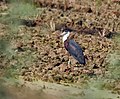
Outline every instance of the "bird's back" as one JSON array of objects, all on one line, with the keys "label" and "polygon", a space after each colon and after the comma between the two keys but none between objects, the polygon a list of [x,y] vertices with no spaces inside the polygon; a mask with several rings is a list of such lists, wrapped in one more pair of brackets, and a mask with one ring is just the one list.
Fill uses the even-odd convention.
[{"label": "bird's back", "polygon": [[68,40],[67,42],[67,39],[64,43],[64,45],[66,49],[77,61],[81,64],[85,65],[86,64],[84,55],[82,49],[79,45],[80,44],[78,44],[73,40]]}]

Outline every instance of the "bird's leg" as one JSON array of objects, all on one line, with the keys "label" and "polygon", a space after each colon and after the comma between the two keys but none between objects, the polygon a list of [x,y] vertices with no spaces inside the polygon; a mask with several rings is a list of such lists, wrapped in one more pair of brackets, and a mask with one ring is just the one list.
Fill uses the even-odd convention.
[{"label": "bird's leg", "polygon": [[68,67],[71,68],[71,64],[70,55],[68,53]]},{"label": "bird's leg", "polygon": [[68,63],[68,67],[71,67],[71,60],[69,58]]}]

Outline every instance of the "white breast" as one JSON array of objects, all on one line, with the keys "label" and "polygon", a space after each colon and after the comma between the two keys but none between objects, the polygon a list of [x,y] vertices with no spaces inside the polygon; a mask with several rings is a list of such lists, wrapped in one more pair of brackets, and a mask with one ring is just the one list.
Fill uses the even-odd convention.
[{"label": "white breast", "polygon": [[67,41],[67,39],[70,34],[70,32],[67,32],[63,37],[63,43],[66,39]]}]

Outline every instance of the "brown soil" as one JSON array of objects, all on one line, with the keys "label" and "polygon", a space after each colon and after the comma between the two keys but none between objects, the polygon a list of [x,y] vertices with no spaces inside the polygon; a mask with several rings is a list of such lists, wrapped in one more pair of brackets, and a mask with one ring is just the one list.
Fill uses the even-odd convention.
[{"label": "brown soil", "polygon": [[[113,3],[112,1],[108,1],[98,2],[99,0],[96,2],[94,1],[90,2],[90,0],[88,1],[77,1],[79,6],[77,9],[73,5],[71,9],[69,9],[69,7],[63,11],[63,9],[54,7],[49,7],[41,5],[43,8],[42,12],[40,15],[39,13],[37,17],[30,19],[37,23],[36,24],[35,27],[30,27],[31,25],[28,27],[24,25],[19,27],[19,30],[15,36],[10,42],[11,46],[10,48],[14,50],[15,54],[10,61],[8,58],[5,62],[7,63],[2,62],[3,65],[6,64],[10,66],[14,66],[18,65],[21,66],[20,71],[20,77],[27,81],[40,80],[52,82],[63,83],[68,83],[75,82],[73,83],[84,81],[81,79],[85,79],[91,77],[100,75],[104,75],[106,71],[106,60],[105,62],[106,57],[111,51],[111,49],[114,49],[115,45],[111,38],[112,35],[120,31],[120,27],[119,23],[120,21],[119,14],[115,14],[120,11],[119,10],[120,7],[118,3]],[[57,38],[57,35],[56,35],[52,33],[58,30],[60,25],[64,25],[63,24],[70,28],[71,28],[77,31],[77,34],[74,39],[82,48],[83,49],[87,64],[83,66],[77,63],[75,59],[72,57],[70,57],[71,63],[71,67],[68,66],[68,58],[69,60],[68,54],[63,45],[62,40]],[[0,29],[3,30],[4,26],[5,25],[1,24]],[[0,35],[2,37],[4,33],[1,30]],[[5,58],[4,54],[1,58],[1,59],[5,59]],[[1,7],[3,6],[1,3]],[[54,27],[55,24],[55,29]]]}]

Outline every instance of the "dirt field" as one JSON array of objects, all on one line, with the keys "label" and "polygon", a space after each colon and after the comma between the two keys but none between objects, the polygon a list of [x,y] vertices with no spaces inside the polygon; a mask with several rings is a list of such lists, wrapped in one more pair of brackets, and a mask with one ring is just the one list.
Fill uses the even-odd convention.
[{"label": "dirt field", "polygon": [[[35,2],[31,4],[32,3],[24,0],[15,2],[16,1],[12,0],[5,2],[1,0],[0,3],[0,71],[1,77],[6,77],[21,78],[25,81],[32,82],[41,80],[47,82],[62,84],[85,84],[89,82],[89,80],[99,78],[105,79],[109,79],[107,83],[112,84],[110,83],[115,82],[114,85],[105,85],[106,89],[111,89],[111,87],[116,88],[116,85],[119,84],[120,72],[119,74],[120,67],[119,63],[120,55],[120,44],[118,43],[119,39],[120,27],[120,0],[102,0],[104,1],[96,0],[89,0],[85,1],[77,0],[68,0],[68,2],[60,0],[55,0],[54,2],[51,0],[46,1],[42,0],[35,0]],[[65,27],[69,28],[76,31],[76,35],[74,39],[82,48],[85,56],[86,62],[85,66],[79,64],[72,56],[68,56],[68,54],[63,45],[62,38],[59,39],[55,33],[56,32]],[[120,94],[119,88],[113,91],[116,93]],[[116,53],[118,51],[116,56],[111,58],[111,54]],[[68,65],[69,58],[71,61],[71,66]],[[117,67],[109,67],[114,65]],[[116,40],[115,37],[119,37]],[[112,68],[111,70],[108,68]]]}]

